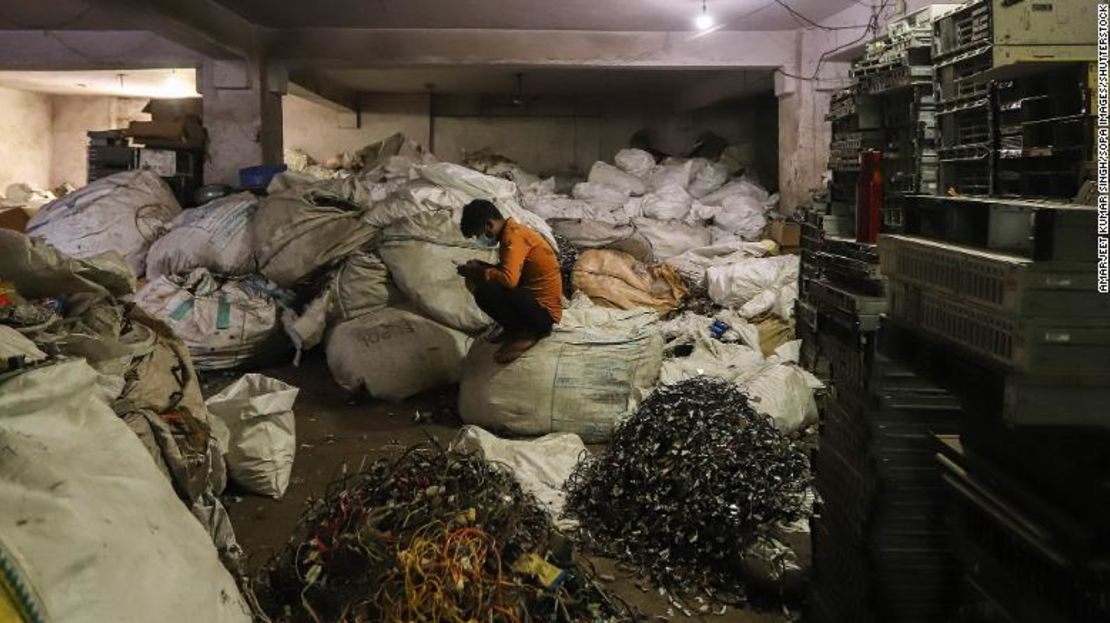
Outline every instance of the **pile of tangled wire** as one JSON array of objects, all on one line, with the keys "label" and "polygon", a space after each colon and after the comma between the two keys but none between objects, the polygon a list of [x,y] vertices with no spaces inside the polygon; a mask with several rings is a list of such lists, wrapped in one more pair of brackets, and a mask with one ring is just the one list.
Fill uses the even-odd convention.
[{"label": "pile of tangled wire", "polygon": [[558,246],[558,257],[562,278],[564,293],[567,297],[571,297],[573,293],[573,288],[572,275],[574,268],[578,261],[580,253],[578,248],[568,239],[556,233],[553,235]]},{"label": "pile of tangled wire", "polygon": [[265,567],[258,582],[258,596],[267,614],[276,620],[365,622],[376,621],[514,622],[539,621],[616,621],[630,618],[626,607],[597,586],[592,573],[576,562],[566,540],[554,530],[550,518],[533,497],[523,492],[511,475],[476,456],[450,452],[432,443],[410,447],[396,460],[382,459],[334,482],[322,498],[310,502],[292,541]]},{"label": "pile of tangled wire", "polygon": [[580,520],[580,537],[590,548],[634,565],[673,595],[685,598],[705,593],[719,603],[743,604],[746,595],[737,564],[746,547],[764,535],[774,522],[795,520],[806,514],[805,495],[812,480],[806,452],[776,429],[768,417],[753,410],[745,396],[733,384],[717,379],[698,377],[658,389],[615,432],[605,452],[580,463],[567,483],[567,514]]},{"label": "pile of tangled wire", "polygon": [[678,306],[668,317],[674,317],[688,311],[702,315],[712,317],[721,309],[710,297],[707,287],[703,284],[698,284],[687,281],[688,293]]}]

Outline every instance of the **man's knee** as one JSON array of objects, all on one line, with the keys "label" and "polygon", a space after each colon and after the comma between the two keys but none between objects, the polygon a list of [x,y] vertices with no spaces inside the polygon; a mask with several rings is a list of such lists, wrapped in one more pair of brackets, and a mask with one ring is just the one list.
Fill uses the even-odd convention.
[{"label": "man's knee", "polygon": [[506,296],[506,291],[501,285],[485,281],[480,281],[475,285],[474,294],[475,298],[481,301],[503,300]]}]

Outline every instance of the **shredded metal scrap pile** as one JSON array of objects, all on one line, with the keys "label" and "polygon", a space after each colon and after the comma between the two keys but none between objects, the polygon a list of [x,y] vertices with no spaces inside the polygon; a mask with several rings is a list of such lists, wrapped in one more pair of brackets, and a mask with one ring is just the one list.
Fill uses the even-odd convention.
[{"label": "shredded metal scrap pile", "polygon": [[556,233],[557,234],[553,234],[558,247],[558,256],[562,278],[564,293],[568,297],[573,296],[573,281],[572,276],[574,268],[578,261],[580,253],[577,247],[568,239]]},{"label": "shredded metal scrap pile", "polygon": [[311,503],[292,542],[271,561],[261,580],[260,598],[275,619],[302,621],[615,621],[630,618],[626,608],[601,590],[586,570],[575,563],[567,541],[555,531],[550,518],[533,497],[524,493],[511,475],[476,456],[447,452],[432,444],[411,447],[397,460],[382,459],[333,483],[324,497]]},{"label": "shredded metal scrap pile", "polygon": [[753,410],[746,397],[728,382],[701,377],[658,389],[635,414],[618,428],[603,455],[582,462],[567,484],[567,514],[579,519],[583,540],[598,551],[639,566],[659,584],[681,598],[703,591],[721,603],[738,603],[744,599],[744,589],[737,568],[744,549],[780,520],[791,521],[802,515],[810,474],[807,456],[801,448],[775,428],[769,418]]}]

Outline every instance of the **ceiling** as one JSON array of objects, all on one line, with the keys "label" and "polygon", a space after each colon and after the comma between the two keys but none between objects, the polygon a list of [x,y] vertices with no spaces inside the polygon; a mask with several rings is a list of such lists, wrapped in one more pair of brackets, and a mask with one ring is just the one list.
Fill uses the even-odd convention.
[{"label": "ceiling", "polygon": [[[702,9],[702,0],[321,0],[308,3],[267,0],[216,0],[256,24],[277,28],[305,28],[322,27],[400,29],[495,29],[617,31],[692,31],[694,18]],[[730,30],[788,30],[798,28],[803,23],[774,0],[705,0],[707,11],[717,23]],[[821,20],[861,1],[857,0],[782,0],[808,19]]]},{"label": "ceiling", "polygon": [[125,97],[161,97],[166,98],[199,96],[195,87],[195,69],[191,68],[174,69],[95,70],[79,71],[0,71],[0,86],[27,91],[67,95],[109,95]]},{"label": "ceiling", "polygon": [[[315,72],[334,84],[359,92],[400,93],[426,92],[430,83],[438,93],[466,94],[515,94],[517,87],[516,73],[522,73],[524,95],[595,95],[618,94],[671,95],[688,87],[728,76],[733,79],[744,73],[753,80],[772,75],[769,71],[679,70],[625,69],[465,67],[446,68],[424,68],[358,69],[347,70],[327,69]],[[773,82],[767,79],[767,89],[772,88]]]}]

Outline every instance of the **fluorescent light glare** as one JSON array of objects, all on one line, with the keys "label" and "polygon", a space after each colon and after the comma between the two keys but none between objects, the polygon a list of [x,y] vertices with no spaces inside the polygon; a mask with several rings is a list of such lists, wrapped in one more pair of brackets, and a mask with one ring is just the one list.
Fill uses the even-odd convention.
[{"label": "fluorescent light glare", "polygon": [[698,15],[695,20],[695,25],[698,30],[707,30],[713,27],[714,23],[713,17],[707,13],[703,12]]}]

